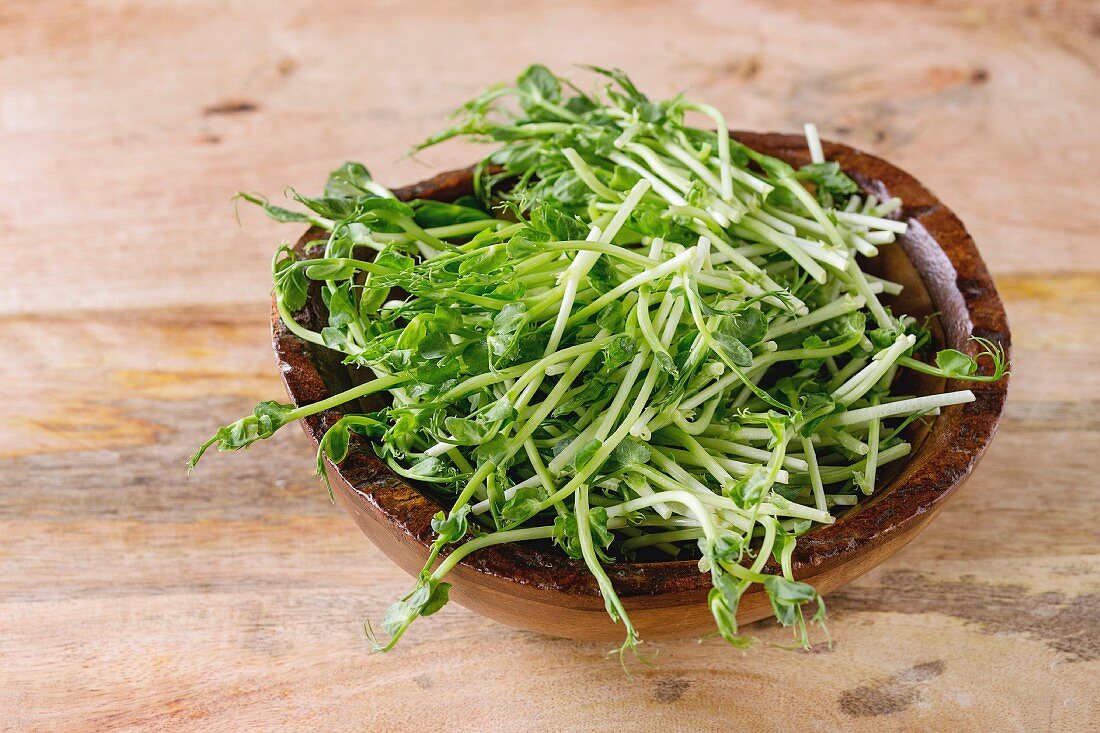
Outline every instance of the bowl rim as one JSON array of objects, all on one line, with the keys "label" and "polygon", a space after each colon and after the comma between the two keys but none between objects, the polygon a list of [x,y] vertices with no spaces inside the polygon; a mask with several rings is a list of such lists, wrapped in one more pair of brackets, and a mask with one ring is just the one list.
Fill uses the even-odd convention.
[{"label": "bowl rim", "polygon": [[[973,470],[993,438],[1006,404],[1009,377],[998,382],[976,383],[948,380],[944,390],[972,389],[976,401],[947,408],[936,418],[926,438],[886,486],[831,525],[818,527],[798,540],[791,563],[796,577],[804,580],[851,560],[918,527],[947,500]],[[898,217],[910,224],[909,230],[894,246],[903,246],[939,312],[950,306],[953,316],[943,323],[945,346],[974,353],[968,337],[981,336],[1011,351],[1011,338],[1006,315],[992,279],[963,223],[913,176],[882,159],[838,142],[822,141],[826,159],[835,160],[869,194],[900,197],[904,203]],[[379,461],[364,440],[355,436],[347,459],[329,469],[332,479],[347,486],[356,511],[371,513],[420,546],[426,559],[432,539],[431,518],[443,507]],[[467,557],[460,564],[497,579],[511,581],[535,590],[597,597],[599,590],[582,561],[521,544],[492,545]],[[272,301],[272,343],[287,392],[294,405],[310,404],[331,395],[317,364],[326,360],[329,368],[342,368],[336,355],[297,337],[283,323]],[[652,562],[613,563],[604,567],[622,597],[705,593],[710,587],[710,576],[700,572],[695,559]],[[472,168],[446,172],[393,192],[401,199],[426,198],[452,199],[472,191]],[[803,136],[732,131],[731,136],[747,145],[798,165],[809,161]],[[316,447],[328,427],[345,414],[339,407],[302,419],[303,428]],[[308,321],[320,316],[315,289],[310,301],[296,316]],[[910,238],[930,239],[939,246],[909,249]],[[311,229],[294,245],[300,253],[319,230]]]}]

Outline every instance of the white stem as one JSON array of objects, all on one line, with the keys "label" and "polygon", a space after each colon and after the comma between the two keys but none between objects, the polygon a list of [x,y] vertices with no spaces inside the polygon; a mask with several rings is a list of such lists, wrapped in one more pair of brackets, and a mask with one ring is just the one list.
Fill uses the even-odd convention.
[{"label": "white stem", "polygon": [[869,391],[886,373],[894,362],[909,348],[915,343],[915,335],[899,335],[891,346],[875,354],[871,363],[838,388],[832,394],[833,398],[847,405],[857,400]]},{"label": "white stem", "polygon": [[862,296],[849,296],[828,304],[804,316],[795,318],[769,329],[764,338],[768,341],[832,319],[850,312],[858,310],[865,305],[866,301]]},{"label": "white stem", "polygon": [[884,230],[900,234],[906,233],[907,229],[907,223],[896,220],[843,211],[837,211],[836,216],[839,221],[875,229]]},{"label": "white stem", "polygon": [[972,402],[976,399],[974,393],[969,390],[959,391],[913,398],[852,410],[828,419],[823,423],[824,427],[839,427],[857,425],[870,422],[872,420],[924,412],[952,405]]},{"label": "white stem", "polygon": [[824,154],[816,125],[807,122],[804,126],[804,131],[812,163],[816,164],[825,162]]}]

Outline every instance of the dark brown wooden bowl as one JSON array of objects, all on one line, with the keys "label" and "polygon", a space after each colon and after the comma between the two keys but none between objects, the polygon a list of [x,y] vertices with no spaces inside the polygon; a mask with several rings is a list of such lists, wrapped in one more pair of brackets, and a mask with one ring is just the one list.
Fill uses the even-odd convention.
[{"label": "dark brown wooden bowl", "polygon": [[[874,497],[843,515],[833,525],[819,528],[799,540],[793,562],[794,574],[825,593],[873,568],[918,535],[975,467],[993,437],[1005,405],[1008,379],[995,383],[919,382],[918,392],[972,388],[977,401],[943,409],[901,469],[884,476]],[[882,247],[877,268],[906,286],[904,300],[894,303],[899,310],[919,317],[938,313],[937,335],[943,345],[973,354],[972,334],[1010,348],[1010,335],[1003,306],[973,241],[957,217],[913,177],[881,159],[840,144],[826,143],[823,150],[870,194],[901,197],[905,205],[899,216],[910,225],[896,245]],[[583,562],[531,546],[505,545],[485,549],[460,562],[446,579],[453,584],[452,598],[463,606],[510,626],[564,637],[605,640],[622,639],[623,629],[609,620],[595,582]],[[355,438],[348,458],[331,472],[336,496],[364,533],[391,559],[411,574],[420,571],[433,538],[429,520],[442,507],[389,469],[364,442]],[[699,635],[715,628],[705,601],[711,580],[691,561],[612,564],[606,569],[643,639]],[[346,368],[335,354],[290,334],[273,308],[273,344],[290,399],[297,405],[314,403],[367,378]],[[449,201],[472,191],[472,170],[448,172],[396,192],[401,199],[426,198]],[[754,148],[799,166],[809,162],[802,137],[776,134],[734,133],[735,137]],[[768,599],[758,585],[744,595],[737,618],[744,624],[771,615]],[[343,412],[336,408],[302,420],[303,427],[315,444]],[[327,320],[317,291],[296,318],[318,331]],[[307,232],[297,246],[315,238],[317,232]]]}]

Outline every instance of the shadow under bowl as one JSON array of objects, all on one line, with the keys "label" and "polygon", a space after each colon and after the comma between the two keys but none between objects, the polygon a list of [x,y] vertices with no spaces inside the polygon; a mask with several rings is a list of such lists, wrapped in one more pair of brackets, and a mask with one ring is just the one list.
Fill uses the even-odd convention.
[{"label": "shadow under bowl", "polygon": [[[917,394],[969,388],[977,395],[973,403],[948,407],[913,439],[915,448],[903,465],[881,476],[875,495],[845,513],[832,525],[819,527],[799,539],[793,558],[794,575],[825,593],[869,571],[910,541],[928,524],[974,468],[993,437],[1005,405],[1008,383],[965,383],[916,377],[906,388]],[[905,203],[898,215],[909,230],[868,264],[868,269],[906,286],[902,296],[885,300],[901,313],[930,318],[939,345],[974,354],[970,336],[981,336],[1010,350],[1010,336],[1005,313],[991,278],[973,242],[958,218],[913,177],[883,160],[841,144],[824,143],[825,158],[836,161],[865,191],[882,199],[897,196]],[[583,563],[547,549],[517,544],[488,547],[461,561],[448,576],[454,601],[483,615],[517,628],[577,639],[620,640],[624,631],[607,616],[596,583]],[[442,508],[435,500],[390,470],[362,439],[354,435],[349,457],[329,471],[337,498],[359,527],[389,558],[413,575],[423,567],[432,541],[431,518]],[[691,561],[616,563],[605,568],[643,640],[704,634],[715,629],[706,601],[711,579]],[[272,308],[273,345],[290,399],[298,406],[319,401],[368,379],[364,371],[343,365],[337,354],[292,335]],[[396,191],[401,200],[424,198],[450,201],[472,192],[472,169],[449,172]],[[809,162],[803,137],[739,132],[733,137],[760,151],[798,166]],[[738,623],[748,623],[772,615],[764,589],[755,585],[742,596]],[[320,331],[328,319],[316,287],[296,318],[305,326]],[[300,421],[315,445],[345,410],[339,407]],[[318,234],[314,229],[298,242],[299,251]]]}]

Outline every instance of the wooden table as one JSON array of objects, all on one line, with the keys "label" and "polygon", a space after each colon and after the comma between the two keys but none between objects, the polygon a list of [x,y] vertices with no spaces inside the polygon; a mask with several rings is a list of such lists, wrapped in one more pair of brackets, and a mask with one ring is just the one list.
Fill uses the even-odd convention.
[{"label": "wooden table", "polygon": [[[1094,2],[792,3],[695,2],[495,3],[286,2],[78,3],[7,0],[0,8],[0,223],[2,227],[0,467],[0,729],[5,731],[470,730],[879,730],[1070,731],[1100,727],[1100,506],[1095,458],[1100,454],[1100,261],[1096,171],[1100,165],[1100,17]],[[788,633],[765,623],[752,628],[762,643],[743,656],[715,640],[660,643],[655,665],[625,677],[604,647],[515,632],[453,606],[416,626],[394,653],[370,655],[361,632],[409,583],[325,498],[304,436],[290,429],[244,456],[215,456],[188,480],[185,457],[214,427],[282,393],[267,340],[267,264],[274,245],[296,234],[246,210],[238,229],[228,200],[235,190],[317,189],[327,171],[348,157],[368,162],[382,181],[398,185],[473,159],[460,145],[402,161],[399,153],[440,125],[452,106],[535,59],[563,68],[575,60],[622,67],[660,96],[686,88],[726,110],[735,128],[794,131],[811,119],[829,136],[881,154],[918,175],[969,223],[1009,308],[1016,344],[1012,395],[1001,433],[974,477],[927,533],[883,566],[828,598],[834,645],[799,654],[779,649]]]}]

